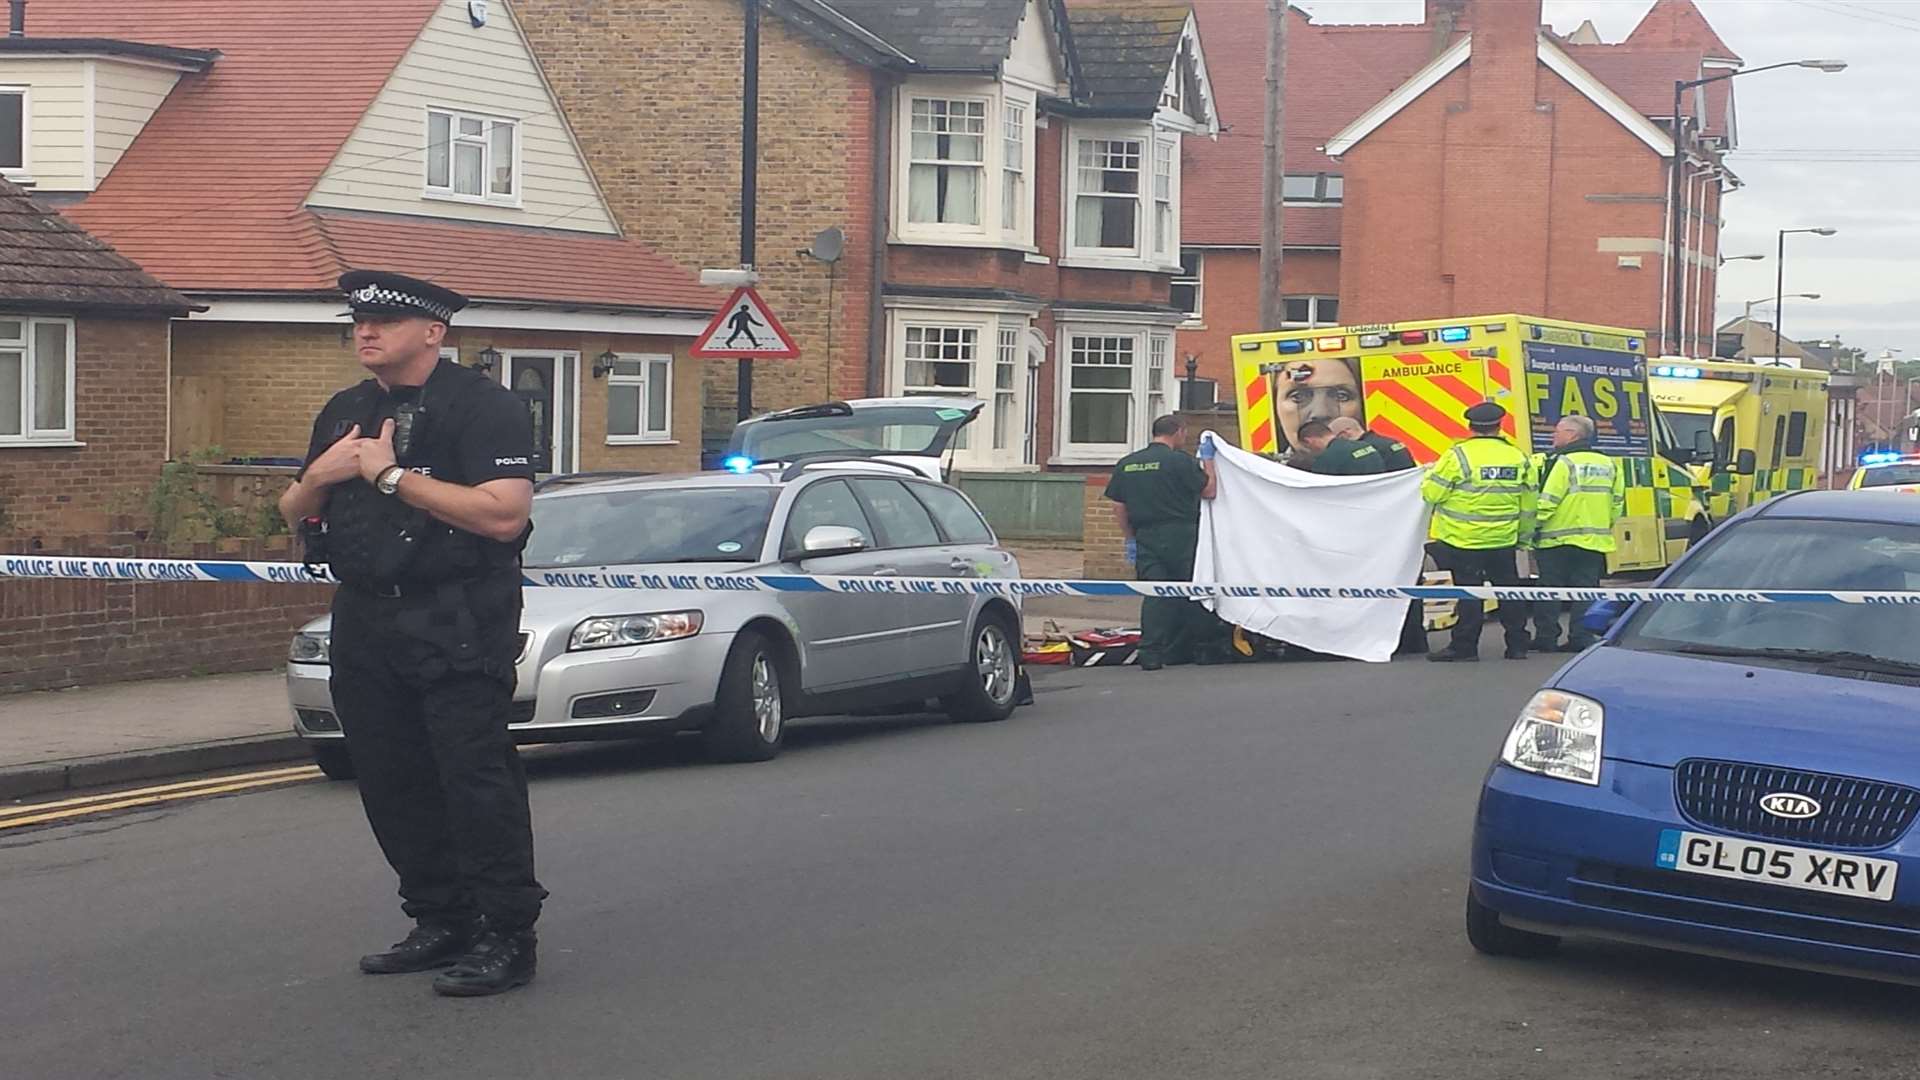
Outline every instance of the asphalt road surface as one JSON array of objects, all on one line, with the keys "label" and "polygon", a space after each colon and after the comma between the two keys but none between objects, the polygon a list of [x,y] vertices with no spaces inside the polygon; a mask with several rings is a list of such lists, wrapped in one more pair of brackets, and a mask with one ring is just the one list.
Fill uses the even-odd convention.
[{"label": "asphalt road surface", "polygon": [[1733,1077],[1920,1076],[1920,990],[1603,945],[1573,944],[1549,962],[1493,961],[1473,954],[1460,932],[1466,841],[1478,780],[1517,707],[1555,664],[1544,659],[1452,667],[1302,663],[1223,669],[1061,671],[1042,676],[1038,704],[1003,725],[964,728],[930,718],[828,720],[794,729],[786,756],[766,765],[707,767],[686,747],[597,746],[537,752],[533,790],[542,878],[551,890],[538,982],[520,993],[475,1002],[435,999],[426,976],[363,977],[355,958],[405,931],[351,786],[313,782],[0,835],[0,1075],[12,1078],[834,1078],[1016,1078]]}]

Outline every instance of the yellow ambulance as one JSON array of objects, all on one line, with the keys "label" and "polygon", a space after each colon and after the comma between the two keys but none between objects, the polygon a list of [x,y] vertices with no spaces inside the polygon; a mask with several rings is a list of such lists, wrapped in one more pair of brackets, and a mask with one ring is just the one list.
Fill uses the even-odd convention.
[{"label": "yellow ambulance", "polygon": [[1462,413],[1472,405],[1489,399],[1507,408],[1506,434],[1524,449],[1549,450],[1554,426],[1566,414],[1588,415],[1598,426],[1596,448],[1628,463],[1627,515],[1615,525],[1619,549],[1609,557],[1609,572],[1653,570],[1666,566],[1711,525],[1705,497],[1687,471],[1693,448],[1679,446],[1648,395],[1646,344],[1642,331],[1512,314],[1256,333],[1233,337],[1234,377],[1243,448],[1272,456],[1288,451],[1300,422],[1346,414],[1407,445],[1418,462],[1427,465],[1468,434]]},{"label": "yellow ambulance", "polygon": [[1827,409],[1827,372],[1741,363],[1664,357],[1652,362],[1650,384],[1653,400],[1675,436],[1677,445],[1689,453],[1694,483],[1707,493],[1709,515],[1717,521],[1773,496],[1814,487],[1824,450]]}]

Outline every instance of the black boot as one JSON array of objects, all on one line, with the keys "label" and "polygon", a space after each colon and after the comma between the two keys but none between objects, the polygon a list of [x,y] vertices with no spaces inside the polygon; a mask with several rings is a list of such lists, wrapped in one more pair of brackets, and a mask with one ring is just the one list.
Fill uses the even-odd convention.
[{"label": "black boot", "polygon": [[476,923],[439,923],[419,922],[402,942],[397,943],[387,951],[363,956],[359,963],[360,969],[367,974],[393,974],[418,972],[446,966],[470,949],[479,935]]},{"label": "black boot", "polygon": [[1477,653],[1460,652],[1450,647],[1440,652],[1430,652],[1427,656],[1427,661],[1440,663],[1455,662],[1477,662],[1479,658]]},{"label": "black boot", "polygon": [[433,986],[435,992],[444,996],[487,996],[502,993],[532,982],[536,968],[536,934],[529,929],[508,933],[487,931],[466,955],[459,958],[448,971],[435,978]]}]

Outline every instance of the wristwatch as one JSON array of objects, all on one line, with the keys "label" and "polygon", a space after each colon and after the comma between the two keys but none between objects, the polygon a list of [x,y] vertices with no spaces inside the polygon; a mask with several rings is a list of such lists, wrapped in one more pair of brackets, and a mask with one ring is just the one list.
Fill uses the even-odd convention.
[{"label": "wristwatch", "polygon": [[376,489],[382,494],[390,496],[395,495],[401,478],[407,470],[403,467],[396,464],[387,468],[380,473],[376,479],[375,484]]}]

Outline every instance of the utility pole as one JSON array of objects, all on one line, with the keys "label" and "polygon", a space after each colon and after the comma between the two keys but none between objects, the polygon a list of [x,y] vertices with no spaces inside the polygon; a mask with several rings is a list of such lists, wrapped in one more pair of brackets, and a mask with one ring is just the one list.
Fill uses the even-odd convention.
[{"label": "utility pole", "polygon": [[[759,55],[759,0],[744,0],[741,204],[740,266],[750,271],[756,263],[755,240],[757,220],[757,154]],[[744,422],[752,416],[753,360],[742,358],[737,361],[737,417]]]},{"label": "utility pole", "polygon": [[1284,156],[1283,151],[1287,0],[1267,0],[1268,34],[1264,144],[1262,233],[1260,259],[1260,329],[1277,330],[1285,319],[1282,295]]}]

